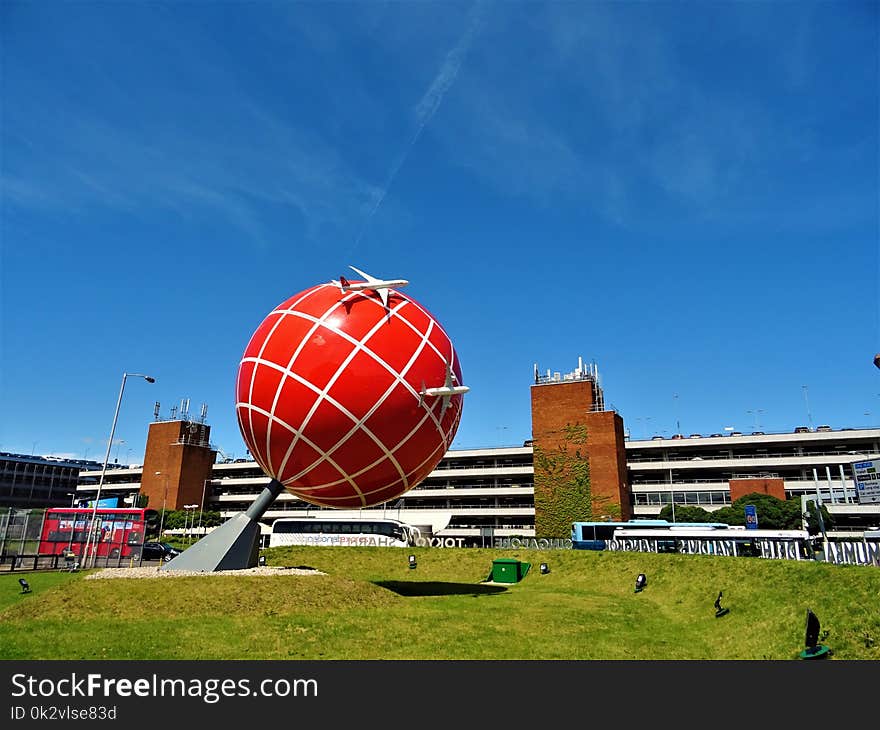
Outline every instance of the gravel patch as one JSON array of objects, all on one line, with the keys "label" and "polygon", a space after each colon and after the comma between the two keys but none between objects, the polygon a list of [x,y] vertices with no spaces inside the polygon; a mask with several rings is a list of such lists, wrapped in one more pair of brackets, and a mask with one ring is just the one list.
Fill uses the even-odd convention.
[{"label": "gravel patch", "polygon": [[161,570],[157,567],[105,568],[86,576],[85,579],[142,578],[173,578],[177,577],[226,575],[233,576],[260,576],[327,575],[317,569],[289,567],[261,566],[247,569],[208,572],[177,570]]}]

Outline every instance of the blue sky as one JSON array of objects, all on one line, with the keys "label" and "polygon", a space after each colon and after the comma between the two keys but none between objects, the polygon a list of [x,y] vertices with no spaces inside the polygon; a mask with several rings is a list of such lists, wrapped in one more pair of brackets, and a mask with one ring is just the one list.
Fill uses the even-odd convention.
[{"label": "blue sky", "polygon": [[2,62],[0,450],[103,458],[123,371],[148,373],[157,383],[128,379],[111,457],[139,463],[156,400],[164,416],[185,397],[194,413],[206,402],[214,444],[235,457],[246,455],[234,413],[234,381],[242,351],[266,313],[291,295],[358,267],[379,276],[409,278],[406,292],[432,311],[456,343],[468,392],[455,447],[520,444],[529,437],[532,367],[568,372],[583,358],[599,366],[606,397],[635,436],[682,432],[787,431],[808,421],[837,428],[880,425],[880,372],[870,362],[880,347],[878,300],[880,60],[877,2],[578,2],[228,2],[20,3],[7,0],[0,7]]}]

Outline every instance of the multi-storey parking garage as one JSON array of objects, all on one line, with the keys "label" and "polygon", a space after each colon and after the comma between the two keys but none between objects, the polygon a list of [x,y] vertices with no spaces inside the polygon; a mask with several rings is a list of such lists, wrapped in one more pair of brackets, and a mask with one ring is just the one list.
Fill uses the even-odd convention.
[{"label": "multi-storey parking garage", "polygon": [[[880,525],[880,504],[858,504],[851,463],[868,458],[880,458],[880,429],[841,430],[696,437],[626,441],[626,462],[633,515],[641,517],[655,516],[668,503],[699,506],[710,511],[731,503],[731,482],[743,479],[781,480],[786,496],[818,495],[835,519],[838,533],[855,532]],[[535,516],[533,446],[528,446],[449,451],[429,477],[396,502],[368,510],[344,512],[352,516],[381,512],[428,530],[439,537],[464,537],[474,545],[487,536],[535,536]],[[219,510],[225,517],[244,511],[270,481],[254,461],[215,463],[201,486],[206,510]],[[107,474],[101,495],[128,498],[139,491],[143,469],[117,469]],[[265,515],[267,525],[277,517],[318,509],[284,492]],[[82,500],[94,496],[99,470],[81,471],[78,495]]]},{"label": "multi-storey parking garage", "polygon": [[796,433],[761,433],[723,436],[717,435],[631,441],[627,443],[626,451],[634,514],[641,516],[656,515],[663,506],[670,503],[695,505],[711,511],[731,502],[730,482],[735,480],[762,479],[781,481],[786,497],[805,495],[819,496],[832,514],[840,531],[864,529],[880,523],[880,504],[859,504],[852,468],[854,462],[878,457],[880,453],[880,429],[862,429],[824,430],[819,431],[807,430]]},{"label": "multi-storey parking garage", "polygon": [[[489,537],[563,537],[569,522],[553,512],[555,503],[583,504],[584,517],[611,519],[656,516],[666,504],[694,505],[712,511],[731,503],[742,494],[758,491],[784,498],[808,495],[820,499],[834,516],[838,532],[848,534],[880,525],[880,504],[861,504],[856,493],[852,463],[880,456],[880,429],[797,428],[787,433],[715,434],[629,440],[620,414],[606,405],[596,366],[579,360],[577,369],[566,374],[536,371],[531,393],[532,438],[522,446],[448,451],[429,476],[394,502],[364,510],[332,510],[341,517],[380,513],[405,521],[436,537],[464,538],[473,545]],[[150,423],[143,468],[109,471],[102,486],[102,497],[114,495],[130,499],[138,492],[155,509],[176,509],[195,504],[228,516],[245,511],[270,481],[256,462],[237,459],[216,463],[217,452],[209,443],[210,427],[204,423],[177,419]],[[273,519],[296,512],[318,510],[292,494],[282,493],[263,517],[267,532]],[[78,493],[83,500],[95,496],[100,471],[81,471]]]}]

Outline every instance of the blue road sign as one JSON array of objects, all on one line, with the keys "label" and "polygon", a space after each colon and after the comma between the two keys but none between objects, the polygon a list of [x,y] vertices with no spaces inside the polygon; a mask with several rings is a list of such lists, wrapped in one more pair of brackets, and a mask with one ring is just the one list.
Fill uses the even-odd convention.
[{"label": "blue road sign", "polygon": [[745,513],[746,529],[758,529],[758,521],[756,507],[753,505],[745,505]]}]

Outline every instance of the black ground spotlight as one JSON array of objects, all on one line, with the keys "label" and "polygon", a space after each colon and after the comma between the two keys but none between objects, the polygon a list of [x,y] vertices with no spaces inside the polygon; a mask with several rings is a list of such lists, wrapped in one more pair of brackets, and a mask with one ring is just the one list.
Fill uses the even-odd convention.
[{"label": "black ground spotlight", "polygon": [[409,568],[414,570],[417,566],[416,556],[411,554],[408,559],[409,563]]},{"label": "black ground spotlight", "polygon": [[640,573],[637,577],[635,583],[635,593],[641,592],[647,584],[647,579],[645,573]]},{"label": "black ground spotlight", "polygon": [[541,563],[539,566],[540,573],[543,574],[548,574],[550,571],[549,565],[546,563]]},{"label": "black ground spotlight", "polygon": [[729,609],[721,606],[722,591],[720,591],[716,599],[714,604],[715,610],[715,617],[718,618],[725,616],[729,613]]},{"label": "black ground spotlight", "polygon": [[258,559],[258,565],[262,567],[266,565],[266,556],[264,555],[260,555]]},{"label": "black ground spotlight", "polygon": [[32,592],[28,582],[23,578],[19,578],[18,581],[21,587],[21,594]]},{"label": "black ground spotlight", "polygon": [[819,643],[820,627],[820,623],[818,617],[808,607],[806,617],[805,640],[805,648],[800,654],[801,659],[808,659],[825,658],[832,652],[828,647]]}]

